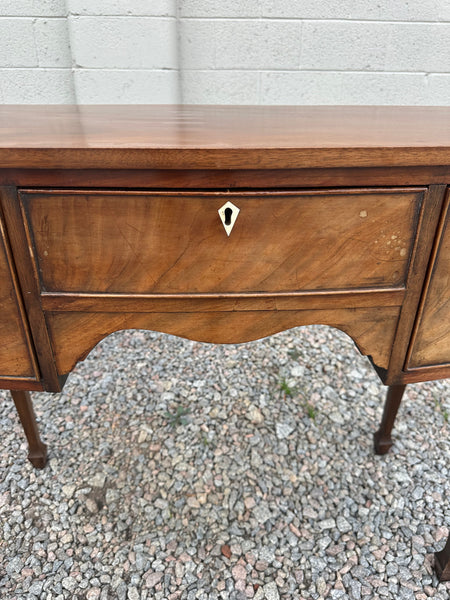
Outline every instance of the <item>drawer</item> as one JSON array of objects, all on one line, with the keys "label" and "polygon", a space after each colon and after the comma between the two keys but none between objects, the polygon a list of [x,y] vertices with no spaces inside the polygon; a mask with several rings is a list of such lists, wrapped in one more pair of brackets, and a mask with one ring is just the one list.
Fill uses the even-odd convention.
[{"label": "drawer", "polygon": [[[22,190],[21,197],[26,213],[33,250],[43,291],[54,292],[165,294],[289,292],[309,290],[391,287],[401,287],[405,284],[424,189],[418,188],[396,189],[384,189],[229,193],[225,192],[165,192]],[[228,201],[240,211],[229,236],[226,231],[218,212]]]}]

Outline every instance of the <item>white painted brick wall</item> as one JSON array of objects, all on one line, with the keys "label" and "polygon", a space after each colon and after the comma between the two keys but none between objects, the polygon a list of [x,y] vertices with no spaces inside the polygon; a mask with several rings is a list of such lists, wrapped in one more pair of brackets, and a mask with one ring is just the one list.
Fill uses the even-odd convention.
[{"label": "white painted brick wall", "polygon": [[129,1],[123,0],[66,0],[71,14],[74,15],[116,16],[170,16],[175,17],[177,14],[177,4],[176,0],[133,0]]},{"label": "white painted brick wall", "polygon": [[0,102],[87,103],[157,103],[161,102],[267,104],[399,104],[450,105],[450,0],[412,0],[405,2],[358,0],[226,0],[0,0]]},{"label": "white painted brick wall", "polygon": [[450,105],[450,0],[412,0],[408,2],[393,2],[389,0],[324,0],[318,3],[305,0],[230,0],[225,3],[218,0],[181,0],[179,13],[181,88],[183,102],[194,103],[331,104],[403,104]]},{"label": "white painted brick wall", "polygon": [[177,8],[175,0],[136,0],[129,2],[122,0],[67,0],[70,37],[72,53],[74,85],[78,103],[171,103],[181,101],[180,91]]},{"label": "white painted brick wall", "polygon": [[172,103],[179,98],[179,79],[177,71],[171,71],[120,69],[76,69],[73,76],[77,93],[77,103],[82,104],[159,104]]},{"label": "white painted brick wall", "polygon": [[38,62],[36,46],[34,38],[33,23],[33,19],[23,18],[9,18],[0,20],[0,67],[7,68],[38,67]]},{"label": "white painted brick wall", "polygon": [[408,1],[378,0],[374,3],[367,0],[323,0],[319,2],[312,2],[308,0],[262,0],[257,3],[261,5],[261,16],[271,18],[294,18],[330,20],[343,19],[368,21],[411,21],[425,22],[450,21],[450,3],[446,0],[412,0]]},{"label": "white painted brick wall", "polygon": [[134,17],[120,17],[111,16],[102,18],[94,17],[74,17],[70,19],[71,46],[76,67],[86,68],[149,69],[177,69],[178,63],[176,40],[176,21],[170,18]]},{"label": "white painted brick wall", "polygon": [[72,72],[72,62],[67,23],[67,13],[65,0],[0,0],[0,98],[2,103],[69,103],[75,101]]},{"label": "white painted brick wall", "polygon": [[34,26],[34,37],[39,67],[57,67],[70,69],[72,65],[72,60],[71,51],[67,27],[67,20],[64,18],[56,18],[48,19],[42,18],[40,19],[35,19]]},{"label": "white painted brick wall", "polygon": [[300,66],[302,70],[382,71],[397,72],[445,72],[450,66],[450,25],[440,24],[385,23],[340,21],[312,21],[304,23],[302,35],[302,48]]},{"label": "white painted brick wall", "polygon": [[0,16],[7,16],[37,17],[42,16],[46,17],[51,16],[66,16],[66,9],[65,0],[1,0],[0,5]]}]

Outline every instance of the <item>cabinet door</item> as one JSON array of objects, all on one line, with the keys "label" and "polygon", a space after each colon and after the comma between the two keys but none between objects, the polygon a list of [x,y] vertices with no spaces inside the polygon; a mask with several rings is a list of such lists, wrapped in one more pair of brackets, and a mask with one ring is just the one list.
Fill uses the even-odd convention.
[{"label": "cabinet door", "polygon": [[37,379],[37,375],[33,360],[26,326],[24,322],[20,299],[6,236],[3,222],[0,213],[0,350],[0,387],[14,387],[9,379]]},{"label": "cabinet door", "polygon": [[423,304],[423,309],[419,320],[417,333],[414,343],[408,367],[413,368],[450,365],[450,191],[448,191],[438,235],[434,264],[433,263],[429,284]]}]

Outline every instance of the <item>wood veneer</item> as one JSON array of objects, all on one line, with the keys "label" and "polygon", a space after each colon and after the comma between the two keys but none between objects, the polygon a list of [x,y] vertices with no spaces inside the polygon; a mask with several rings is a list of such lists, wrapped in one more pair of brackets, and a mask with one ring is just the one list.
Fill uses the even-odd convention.
[{"label": "wood veneer", "polygon": [[0,163],[5,168],[109,168],[244,169],[332,167],[448,165],[450,108],[432,107],[292,106],[207,106],[159,105],[126,107],[106,105],[102,106],[0,106],[0,128],[4,133],[0,146]]},{"label": "wood veneer", "polygon": [[423,304],[420,311],[418,321],[418,331],[413,344],[411,357],[408,366],[412,368],[434,365],[450,365],[450,358],[448,350],[450,346],[450,232],[450,196],[448,192],[437,236],[430,275],[429,283],[424,294]]},{"label": "wood veneer", "polygon": [[2,217],[0,212],[0,305],[1,327],[0,362],[2,375],[6,377],[25,379],[36,379],[36,370],[31,349],[27,326],[24,317],[20,293],[17,287],[17,281],[10,253],[9,244],[7,239]]},{"label": "wood veneer", "polygon": [[[121,293],[146,294],[284,292],[288,291],[385,287],[404,286],[425,189],[385,190],[337,190],[310,192],[217,193],[102,191],[21,191],[20,196],[26,208],[42,289],[50,292]],[[226,236],[217,210],[227,202],[231,202],[240,209],[231,237]]]}]

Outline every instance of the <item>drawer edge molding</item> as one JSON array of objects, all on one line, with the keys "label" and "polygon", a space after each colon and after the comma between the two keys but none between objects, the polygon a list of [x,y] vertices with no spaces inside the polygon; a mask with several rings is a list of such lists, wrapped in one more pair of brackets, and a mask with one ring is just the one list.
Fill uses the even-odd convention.
[{"label": "drawer edge molding", "polygon": [[252,293],[194,294],[115,294],[64,293],[42,292],[41,297],[43,311],[60,312],[129,312],[150,313],[154,312],[245,311],[286,311],[320,309],[401,306],[405,295],[405,287],[400,288],[368,289],[353,289],[322,291],[305,291],[289,293]]}]

